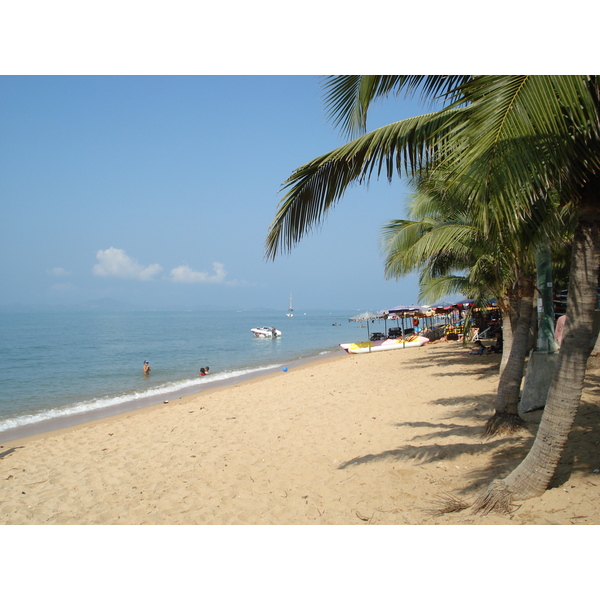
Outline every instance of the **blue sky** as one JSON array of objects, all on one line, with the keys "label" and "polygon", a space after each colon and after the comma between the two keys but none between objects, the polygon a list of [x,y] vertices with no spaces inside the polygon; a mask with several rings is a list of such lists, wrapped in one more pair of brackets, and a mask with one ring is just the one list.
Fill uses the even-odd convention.
[{"label": "blue sky", "polygon": [[[403,216],[408,191],[403,182],[373,181],[369,187],[353,187],[316,232],[306,237],[291,253],[268,263],[264,259],[265,237],[279,201],[281,184],[296,168],[345,141],[326,119],[320,78],[316,76],[5,76],[0,78],[0,172],[2,207],[0,238],[0,304],[73,304],[106,297],[141,305],[252,307],[287,308],[289,293],[293,293],[296,310],[323,308],[379,309],[416,301],[418,292],[415,275],[396,282],[384,280],[379,230],[386,221]],[[369,128],[426,111],[417,101],[391,99],[379,104],[373,112]]]},{"label": "blue sky", "polygon": [[[291,253],[272,262],[264,261],[264,239],[281,197],[280,188],[293,170],[345,141],[326,119],[318,73],[419,73],[548,72],[586,72],[594,70],[593,38],[568,43],[565,36],[579,12],[567,15],[521,9],[519,22],[532,20],[544,35],[530,53],[530,37],[514,35],[508,48],[500,40],[514,29],[514,10],[486,14],[480,3],[455,9],[435,2],[424,28],[421,5],[379,2],[360,14],[331,3],[306,3],[300,12],[293,6],[266,3],[211,6],[180,0],[149,5],[127,0],[81,5],[59,0],[54,3],[12,3],[4,9],[0,44],[0,306],[14,303],[70,305],[106,297],[139,305],[286,309],[290,292],[297,310],[320,308],[381,309],[418,300],[417,276],[395,281],[384,280],[379,231],[388,220],[403,217],[408,191],[402,181],[372,181],[369,187],[352,187],[319,230],[305,238]],[[427,110],[416,102],[392,98],[377,105],[370,114],[369,129]],[[565,44],[552,42],[558,34]]]}]

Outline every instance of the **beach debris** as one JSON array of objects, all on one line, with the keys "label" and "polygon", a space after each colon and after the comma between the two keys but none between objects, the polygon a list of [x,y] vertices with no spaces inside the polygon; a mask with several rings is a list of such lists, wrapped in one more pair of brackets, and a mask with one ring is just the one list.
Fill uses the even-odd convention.
[{"label": "beach debris", "polygon": [[436,500],[435,502],[438,506],[427,511],[436,516],[442,516],[445,514],[453,513],[462,511],[470,507],[470,504],[446,492],[436,495]]},{"label": "beach debris", "polygon": [[169,403],[169,401],[167,400],[165,400],[164,403],[165,404]]},{"label": "beach debris", "polygon": [[506,514],[513,512],[520,507],[513,504],[512,499],[512,494],[503,480],[494,480],[488,487],[485,493],[477,499],[472,508],[472,513],[480,513],[483,517],[492,512]]},{"label": "beach debris", "polygon": [[367,517],[363,515],[357,511],[355,511],[356,516],[361,520],[364,521],[368,521],[372,518],[371,517]]},{"label": "beach debris", "polygon": [[486,424],[482,437],[486,439],[498,436],[504,436],[509,435],[520,430],[527,430],[527,423],[517,414],[503,412],[501,413],[497,413],[490,418]]}]

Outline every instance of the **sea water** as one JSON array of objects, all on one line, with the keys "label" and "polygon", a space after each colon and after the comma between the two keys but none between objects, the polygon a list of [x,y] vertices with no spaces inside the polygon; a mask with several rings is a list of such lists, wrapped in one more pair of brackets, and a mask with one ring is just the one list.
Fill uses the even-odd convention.
[{"label": "sea water", "polygon": [[[350,313],[342,311],[318,311],[296,314],[292,317],[265,311],[148,311],[144,312],[28,312],[0,313],[0,442],[162,401],[198,391],[208,384],[225,383],[236,378],[275,370],[301,360],[340,352],[339,343],[367,340],[366,330],[357,323],[349,322]],[[256,339],[249,329],[259,326],[275,327],[283,333],[279,339]],[[144,360],[150,361],[151,373],[145,376],[142,369]],[[210,366],[209,376],[199,378],[200,367]],[[372,332],[384,328],[379,323],[370,325]]]}]

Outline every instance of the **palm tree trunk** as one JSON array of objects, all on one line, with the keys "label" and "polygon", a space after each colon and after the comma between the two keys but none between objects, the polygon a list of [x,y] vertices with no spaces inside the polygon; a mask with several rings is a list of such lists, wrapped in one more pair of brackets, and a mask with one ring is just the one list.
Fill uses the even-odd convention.
[{"label": "palm tree trunk", "polygon": [[600,356],[600,334],[596,335],[596,340],[593,348],[591,354],[592,357],[596,358]]},{"label": "palm tree trunk", "polygon": [[564,334],[541,422],[533,445],[525,459],[503,480],[494,481],[474,505],[474,510],[486,513],[492,510],[509,511],[512,500],[521,500],[541,495],[547,488],[559,462],[578,408],[582,392],[587,362],[592,346],[594,312],[597,305],[597,286],[600,264],[600,177],[596,177],[586,185],[578,224],[574,235],[567,305],[567,319]]},{"label": "palm tree trunk", "polygon": [[524,373],[525,363],[529,348],[530,330],[534,304],[534,288],[532,279],[528,277],[521,279],[519,291],[518,315],[513,332],[513,339],[506,365],[500,376],[495,405],[495,414],[491,417],[486,426],[484,435],[489,436],[511,432],[525,425],[518,413],[521,386]]},{"label": "palm tree trunk", "polygon": [[588,369],[600,369],[600,334],[596,336],[596,340],[590,356],[588,360]]},{"label": "palm tree trunk", "polygon": [[[597,306],[594,317],[594,334],[591,341],[592,349],[590,356],[588,359],[587,368],[588,371],[594,370],[599,371],[600,369],[600,306]],[[600,297],[600,280],[598,281],[598,293]]]},{"label": "palm tree trunk", "polygon": [[512,347],[513,339],[513,331],[511,321],[511,316],[510,301],[508,296],[504,296],[498,299],[498,305],[501,311],[502,319],[502,329],[503,347],[499,371],[501,376],[505,368]]}]

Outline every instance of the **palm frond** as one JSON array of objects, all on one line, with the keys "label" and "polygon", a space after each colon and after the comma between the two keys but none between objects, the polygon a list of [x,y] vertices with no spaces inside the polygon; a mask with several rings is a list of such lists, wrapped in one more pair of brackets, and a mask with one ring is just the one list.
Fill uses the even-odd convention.
[{"label": "palm frond", "polygon": [[283,185],[282,191],[287,191],[279,204],[275,218],[268,231],[266,246],[266,257],[273,260],[280,250],[289,251],[304,235],[321,222],[322,218],[341,197],[351,184],[368,182],[371,178],[385,176],[390,182],[394,175],[404,172],[412,174],[425,167],[444,137],[459,118],[461,109],[451,111],[426,114],[387,125],[354,140],[324,155],[297,169]]},{"label": "palm frond", "polygon": [[418,302],[423,302],[431,304],[436,302],[446,296],[459,294],[471,297],[471,289],[468,279],[459,275],[446,275],[434,278],[422,277],[420,283],[420,289],[418,298]]},{"label": "palm frond", "polygon": [[[456,131],[455,142],[461,149],[460,155],[450,156],[446,163],[454,178],[466,175],[483,190],[493,186],[497,197],[505,202],[507,208],[515,202],[515,197],[524,198],[545,193],[549,186],[562,180],[564,185],[566,169],[572,180],[581,182],[586,170],[598,168],[600,159],[590,140],[598,138],[598,109],[589,91],[589,80],[581,76],[483,76],[473,78],[462,87],[464,101],[468,103],[467,115],[469,127]],[[586,157],[583,163],[575,158]],[[482,196],[473,199],[480,201]]]},{"label": "palm frond", "polygon": [[420,90],[422,102],[437,100],[447,103],[452,100],[462,84],[469,80],[470,76],[410,75],[343,75],[326,77],[322,85],[325,91],[324,97],[328,118],[347,135],[364,134],[366,130],[367,114],[369,108],[375,99],[385,97],[393,93],[398,96],[403,90],[408,97]]}]

